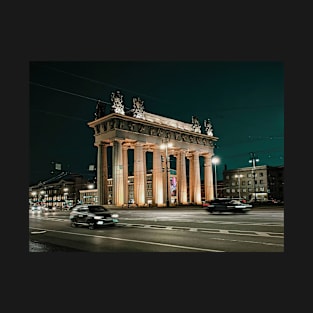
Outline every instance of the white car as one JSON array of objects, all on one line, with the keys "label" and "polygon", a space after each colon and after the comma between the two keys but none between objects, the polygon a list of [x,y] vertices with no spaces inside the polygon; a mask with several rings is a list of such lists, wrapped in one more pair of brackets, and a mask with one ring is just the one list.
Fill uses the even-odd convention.
[{"label": "white car", "polygon": [[31,207],[31,211],[34,212],[42,212],[42,207],[39,205],[32,205]]},{"label": "white car", "polygon": [[106,208],[102,205],[91,205],[86,204],[82,205],[77,205],[71,210],[70,217],[71,227],[84,226],[88,226],[89,229],[93,229],[97,227],[111,225],[109,226],[114,226],[119,222],[118,218],[118,214],[111,212]]}]

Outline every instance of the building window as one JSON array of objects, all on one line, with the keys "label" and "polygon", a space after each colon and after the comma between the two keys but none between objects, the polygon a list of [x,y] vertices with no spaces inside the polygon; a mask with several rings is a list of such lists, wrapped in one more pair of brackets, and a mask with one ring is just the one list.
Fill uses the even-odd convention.
[{"label": "building window", "polygon": [[248,183],[248,185],[251,185],[252,183],[253,182],[249,180]]},{"label": "building window", "polygon": [[264,184],[264,180],[260,180],[260,184]]}]

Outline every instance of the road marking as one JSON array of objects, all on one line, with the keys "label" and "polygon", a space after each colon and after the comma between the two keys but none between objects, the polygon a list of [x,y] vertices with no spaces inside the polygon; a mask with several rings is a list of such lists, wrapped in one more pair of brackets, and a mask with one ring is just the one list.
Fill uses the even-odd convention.
[{"label": "road marking", "polygon": [[46,233],[46,230],[41,230],[43,231],[34,231],[30,233],[32,234],[41,234]]},{"label": "road marking", "polygon": [[[182,226],[178,226],[150,224],[141,224],[135,223],[137,224],[125,223],[120,222],[115,225],[121,227],[131,227],[151,229],[170,230],[187,231],[209,233],[223,234],[234,235],[253,236],[273,238],[284,238],[284,233],[270,232],[251,231],[239,230],[230,230],[218,229],[202,228],[198,228]],[[55,218],[51,219],[51,217],[49,220],[58,221],[64,222],[69,220],[67,219],[61,219]],[[37,217],[36,219],[48,220],[49,218],[42,217]]]},{"label": "road marking", "polygon": [[137,224],[121,223],[121,222],[116,225],[122,227],[124,227],[150,228],[159,229],[170,230],[191,231],[196,232],[194,231],[202,232],[233,235],[239,235],[264,237],[279,238],[284,238],[284,233],[266,232],[251,231],[239,230],[227,230],[221,229],[199,228],[192,228],[188,227],[172,226],[152,225],[142,224]]},{"label": "road marking", "polygon": [[[226,251],[220,250],[210,249],[193,247],[187,246],[178,245],[168,244],[157,242],[145,241],[132,239],[128,239],[117,237],[106,236],[89,234],[85,234],[77,233],[62,231],[51,230],[47,229],[46,231],[50,231],[51,232],[67,234],[80,236],[89,237],[94,237],[104,239],[114,240],[132,242],[152,245],[163,246],[173,248],[177,248],[182,249],[199,251],[212,252],[224,252]],[[35,229],[37,228],[32,228]]]},{"label": "road marking", "polygon": [[284,247],[284,245],[283,244],[279,244],[267,242],[262,242],[247,240],[240,240],[224,238],[211,238],[211,239],[224,241],[239,242],[255,244],[259,244],[271,246],[277,246]]}]

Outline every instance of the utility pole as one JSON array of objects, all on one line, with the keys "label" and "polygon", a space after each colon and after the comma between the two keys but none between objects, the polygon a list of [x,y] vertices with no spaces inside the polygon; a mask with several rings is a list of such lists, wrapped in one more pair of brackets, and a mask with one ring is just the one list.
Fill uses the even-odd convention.
[{"label": "utility pole", "polygon": [[252,163],[252,170],[254,186],[254,202],[258,201],[257,200],[256,196],[256,192],[255,175],[256,175],[255,170],[256,166],[256,162],[259,162],[259,160],[256,156],[254,152],[250,152],[250,158],[249,163]]}]

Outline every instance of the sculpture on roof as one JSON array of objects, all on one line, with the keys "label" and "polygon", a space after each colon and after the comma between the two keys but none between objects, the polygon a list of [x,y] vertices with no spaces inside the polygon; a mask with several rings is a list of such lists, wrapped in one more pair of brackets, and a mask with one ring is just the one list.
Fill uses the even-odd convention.
[{"label": "sculpture on roof", "polygon": [[97,103],[96,108],[96,112],[94,113],[95,117],[95,119],[98,119],[104,116],[105,114],[105,107],[101,101],[102,100],[98,100]]},{"label": "sculpture on roof", "polygon": [[213,136],[213,130],[212,125],[210,119],[206,119],[208,120],[204,120],[204,126],[206,134],[210,136]]},{"label": "sculpture on roof", "polygon": [[200,133],[201,133],[201,126],[197,117],[196,116],[192,116],[192,128],[195,132]]},{"label": "sculpture on roof", "polygon": [[144,118],[144,114],[143,116],[144,110],[144,104],[143,106],[144,101],[139,98],[140,97],[136,98],[134,96],[133,101],[133,117],[140,118]]},{"label": "sculpture on roof", "polygon": [[123,95],[119,92],[121,91],[111,92],[111,102],[113,103],[111,107],[112,108],[114,113],[125,114],[124,110],[123,99]]}]

